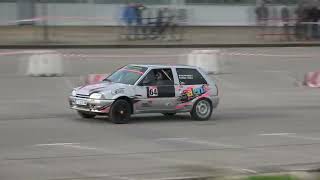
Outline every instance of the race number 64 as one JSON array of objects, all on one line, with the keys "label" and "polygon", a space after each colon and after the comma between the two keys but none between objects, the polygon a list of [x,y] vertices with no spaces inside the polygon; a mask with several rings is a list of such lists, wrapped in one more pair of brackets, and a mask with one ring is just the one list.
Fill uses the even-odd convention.
[{"label": "race number 64", "polygon": [[157,87],[149,87],[148,93],[150,97],[154,97],[158,96],[158,91]]}]

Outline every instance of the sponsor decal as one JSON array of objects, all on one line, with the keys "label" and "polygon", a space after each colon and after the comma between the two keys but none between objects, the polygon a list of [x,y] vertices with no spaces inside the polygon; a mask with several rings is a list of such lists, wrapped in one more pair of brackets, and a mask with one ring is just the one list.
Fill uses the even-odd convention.
[{"label": "sponsor decal", "polygon": [[128,69],[122,69],[129,72],[137,73],[135,74],[143,75],[144,73],[136,70]]},{"label": "sponsor decal", "polygon": [[104,113],[109,113],[110,109],[111,106],[105,106],[107,107],[103,107],[100,111]]},{"label": "sponsor decal", "polygon": [[192,100],[203,95],[207,92],[208,92],[208,87],[207,85],[203,85],[199,87],[191,86],[186,89],[182,91],[180,99],[181,102],[187,102]]},{"label": "sponsor decal", "polygon": [[190,106],[194,105],[190,102],[184,102],[186,103],[179,104],[176,106],[176,110],[179,110],[184,108],[188,106]]},{"label": "sponsor decal", "polygon": [[135,73],[141,75],[143,75],[147,68],[143,67],[135,66],[129,66],[125,67],[121,70],[123,70]]},{"label": "sponsor decal", "polygon": [[194,79],[193,75],[178,75],[179,80],[190,80]]},{"label": "sponsor decal", "polygon": [[115,90],[114,89],[113,94],[117,95],[115,94],[124,94],[124,88],[120,88]]}]

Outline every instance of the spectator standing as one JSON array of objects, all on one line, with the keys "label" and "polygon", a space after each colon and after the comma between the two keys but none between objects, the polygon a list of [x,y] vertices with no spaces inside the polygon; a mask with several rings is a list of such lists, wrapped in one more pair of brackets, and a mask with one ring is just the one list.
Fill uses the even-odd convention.
[{"label": "spectator standing", "polygon": [[144,17],[143,15],[144,19],[143,17],[144,20],[143,20],[145,31],[145,38],[150,39],[148,38],[152,38],[152,34],[154,30],[154,27],[153,29],[155,22],[154,24],[155,20],[154,22],[155,19],[153,15],[153,10],[155,9],[147,8],[144,11]]},{"label": "spectator standing", "polygon": [[169,35],[168,37],[169,33],[169,28],[171,25],[172,18],[171,13],[172,13],[170,9],[168,8],[164,8],[162,12],[162,25],[160,29],[160,38],[165,40],[169,40]]},{"label": "spectator standing", "polygon": [[135,4],[127,4],[123,11],[122,18],[126,25],[127,39],[131,39],[134,38],[134,26],[136,22],[137,16],[135,6]]},{"label": "spectator standing", "polygon": [[266,7],[266,3],[262,3],[262,5],[256,8],[255,12],[256,14],[257,23],[260,28],[260,36],[261,34],[264,39],[265,32],[266,34],[266,29],[268,24],[269,16],[269,11],[267,5]]},{"label": "spectator standing", "polygon": [[[320,23],[319,19],[320,21],[320,7],[318,4],[317,7],[317,15],[318,19],[317,24],[317,38],[320,39],[320,26],[319,21]],[[320,1],[319,2],[320,4]]]},{"label": "spectator standing", "polygon": [[136,20],[135,33],[136,37],[140,38],[145,35],[145,30],[143,22],[143,11],[145,10],[145,6],[143,4],[139,3],[137,4],[136,4],[134,8],[135,8],[136,14]]},{"label": "spectator standing", "polygon": [[302,22],[303,38],[305,40],[309,40],[311,39],[311,35],[312,19],[310,15],[311,7],[307,6],[305,6],[302,14],[303,14]]},{"label": "spectator standing", "polygon": [[312,24],[309,25],[310,28],[308,29],[311,29],[310,36],[312,39],[317,39],[318,37],[318,24],[317,24],[319,20],[319,12],[317,7],[315,6],[314,6],[310,9],[309,13],[309,17],[310,21]]},{"label": "spectator standing", "polygon": [[177,40],[177,36],[176,38],[178,24],[177,19],[177,10],[175,9],[171,9],[169,10],[168,25],[168,40]]},{"label": "spectator standing", "polygon": [[290,20],[290,13],[287,2],[286,2],[282,8],[281,11],[281,18],[283,25],[283,31],[284,39],[288,41],[290,40],[290,24],[289,26]]},{"label": "spectator standing", "polygon": [[163,30],[163,10],[161,7],[158,11],[155,23],[154,31],[153,29],[152,34],[156,35],[152,38],[154,39],[159,38],[161,38],[161,37]]},{"label": "spectator standing", "polygon": [[184,39],[185,27],[187,23],[188,18],[187,14],[187,10],[185,9],[177,9],[176,16],[176,21],[178,32],[177,36],[178,36],[177,40],[181,40]]},{"label": "spectator standing", "polygon": [[303,24],[306,22],[307,22],[307,11],[308,11],[306,7],[304,2],[299,2],[297,7],[295,11],[296,17],[297,18],[295,28],[295,32],[297,40],[302,40],[308,38],[306,37],[307,29],[307,24]]}]

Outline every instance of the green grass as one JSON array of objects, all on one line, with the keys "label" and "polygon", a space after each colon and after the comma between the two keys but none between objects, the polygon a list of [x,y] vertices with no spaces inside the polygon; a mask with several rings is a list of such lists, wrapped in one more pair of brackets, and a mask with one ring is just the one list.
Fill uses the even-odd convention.
[{"label": "green grass", "polygon": [[244,179],[245,180],[298,180],[298,178],[288,175],[277,175],[273,176],[269,175],[271,176],[251,176]]}]

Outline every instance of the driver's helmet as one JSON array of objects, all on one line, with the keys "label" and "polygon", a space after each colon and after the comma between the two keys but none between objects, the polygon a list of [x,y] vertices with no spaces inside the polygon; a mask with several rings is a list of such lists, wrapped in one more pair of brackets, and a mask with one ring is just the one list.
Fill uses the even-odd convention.
[{"label": "driver's helmet", "polygon": [[156,80],[158,81],[159,80],[163,80],[164,78],[163,79],[163,75],[159,70],[156,74]]}]

